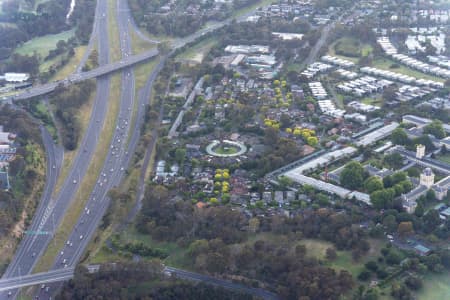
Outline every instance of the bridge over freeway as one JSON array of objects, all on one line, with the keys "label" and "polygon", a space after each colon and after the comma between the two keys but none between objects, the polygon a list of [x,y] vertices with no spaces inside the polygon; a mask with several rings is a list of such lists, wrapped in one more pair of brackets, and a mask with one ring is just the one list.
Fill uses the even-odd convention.
[{"label": "bridge over freeway", "polygon": [[[253,295],[268,300],[277,300],[279,299],[277,295],[263,289],[248,287],[238,283],[234,283],[226,280],[215,278],[211,276],[200,274],[166,266],[163,273],[167,274],[191,281],[202,282],[213,285]],[[56,282],[65,281],[72,279],[74,275],[74,267],[68,267],[66,268],[58,269],[45,272],[32,274],[4,279],[0,279],[0,292],[6,291],[29,286],[45,284]],[[86,266],[90,273],[98,272],[100,266],[96,265]]]},{"label": "bridge over freeway", "polygon": [[7,97],[3,99],[7,101],[16,100],[22,100],[46,94],[51,92],[60,84],[66,85],[94,78],[114,72],[152,58],[158,55],[159,53],[157,49],[153,49],[136,55],[129,56],[126,58],[113,63],[108,64],[85,72],[75,73],[71,75],[67,78],[63,80],[56,81],[41,85],[35,86],[20,93],[13,96]]}]

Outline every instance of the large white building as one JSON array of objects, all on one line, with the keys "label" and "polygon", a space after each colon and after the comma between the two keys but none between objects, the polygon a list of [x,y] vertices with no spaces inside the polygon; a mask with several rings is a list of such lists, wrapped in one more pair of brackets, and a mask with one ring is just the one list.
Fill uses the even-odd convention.
[{"label": "large white building", "polygon": [[12,73],[6,73],[2,76],[0,76],[0,79],[2,79],[6,81],[7,82],[24,82],[28,80],[30,76],[28,73],[14,73],[10,72]]}]

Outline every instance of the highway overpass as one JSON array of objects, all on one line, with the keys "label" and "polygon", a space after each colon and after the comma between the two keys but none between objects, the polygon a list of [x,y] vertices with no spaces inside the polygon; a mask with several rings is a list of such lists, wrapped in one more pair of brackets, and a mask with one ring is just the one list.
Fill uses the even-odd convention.
[{"label": "highway overpass", "polygon": [[[261,289],[248,287],[241,284],[215,278],[210,276],[170,267],[164,267],[164,273],[166,274],[190,281],[201,282],[222,287],[226,289],[233,290],[253,295],[264,299],[277,300],[278,296],[268,291]],[[40,273],[9,278],[0,280],[0,292],[3,292],[15,289],[29,286],[45,284],[70,280],[74,275],[74,267],[69,267],[67,268],[58,269]],[[92,273],[98,271],[98,265],[94,265],[86,267]]]},{"label": "highway overpass", "polygon": [[46,84],[35,86],[20,93],[13,96],[7,97],[2,100],[22,100],[46,94],[53,91],[60,83],[66,85],[102,76],[134,65],[157,56],[159,53],[157,49],[153,49],[142,53],[126,57],[126,58],[110,64],[104,65],[89,71],[79,73],[75,73],[71,75],[67,78],[63,80],[52,82]]}]

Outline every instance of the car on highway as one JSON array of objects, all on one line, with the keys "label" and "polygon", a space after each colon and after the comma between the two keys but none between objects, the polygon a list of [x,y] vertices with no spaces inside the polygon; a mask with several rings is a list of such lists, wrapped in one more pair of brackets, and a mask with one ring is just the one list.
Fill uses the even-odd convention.
[{"label": "car on highway", "polygon": [[80,235],[80,240],[82,240],[83,239],[83,235]]},{"label": "car on highway", "polygon": [[77,180],[75,178],[73,181],[73,184],[76,184],[77,182]]}]

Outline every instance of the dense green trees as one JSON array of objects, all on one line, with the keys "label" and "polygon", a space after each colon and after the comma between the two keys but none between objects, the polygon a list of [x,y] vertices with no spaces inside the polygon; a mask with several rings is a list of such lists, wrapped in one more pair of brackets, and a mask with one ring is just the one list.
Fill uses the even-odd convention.
[{"label": "dense green trees", "polygon": [[367,176],[367,175],[364,169],[360,163],[355,161],[352,161],[346,165],[340,175],[340,181],[342,185],[343,186],[350,189],[354,190],[359,189],[363,186],[364,181]]},{"label": "dense green trees", "polygon": [[239,300],[237,299],[249,300],[253,298],[249,295],[232,291],[206,284],[181,281],[174,278],[168,278],[163,275],[163,267],[159,262],[153,261],[154,262],[122,263],[106,264],[101,266],[99,272],[91,274],[82,266],[77,267],[74,278],[65,284],[55,299],[62,300],[106,299],[113,300],[127,300],[150,299],[158,300],[189,299],[207,300],[211,299],[224,300]]},{"label": "dense green trees", "polygon": [[427,134],[431,134],[435,136],[436,138],[441,139],[445,137],[446,135],[446,134],[441,121],[437,120],[434,120],[433,122],[425,126],[423,131]]},{"label": "dense green trees", "polygon": [[369,194],[377,190],[379,190],[383,188],[383,183],[381,179],[377,176],[370,176],[364,183],[364,188]]},{"label": "dense green trees", "polygon": [[51,102],[56,106],[56,116],[60,122],[62,139],[64,147],[69,150],[73,150],[76,149],[81,133],[81,126],[78,117],[78,110],[83,104],[88,102],[89,98],[95,87],[95,81],[89,80],[66,87],[62,86],[58,86],[50,95]]},{"label": "dense green trees", "polygon": [[403,159],[401,155],[399,153],[395,152],[384,156],[383,161],[386,164],[391,168],[394,169],[398,169],[402,167],[403,165]]},{"label": "dense green trees", "polygon": [[399,145],[404,145],[408,144],[409,140],[409,139],[406,133],[403,129],[399,127],[394,130],[391,135],[391,139],[392,143]]},{"label": "dense green trees", "polygon": [[0,122],[4,127],[4,131],[10,131],[17,134],[16,142],[20,145],[17,150],[16,159],[10,163],[9,181],[13,191],[8,191],[0,190],[0,235],[8,233],[11,228],[20,218],[25,205],[25,201],[37,186],[38,182],[43,180],[42,176],[36,170],[41,171],[45,167],[45,162],[40,156],[38,152],[43,153],[41,148],[42,142],[39,127],[23,110],[14,109],[5,104],[0,110]]},{"label": "dense green trees", "polygon": [[[76,26],[76,30],[75,35],[77,40],[82,43],[87,43],[91,32],[95,9],[95,1],[87,0],[78,0],[68,23],[66,19],[67,11],[71,0],[50,0],[38,4],[35,12],[30,12],[19,10],[19,2],[12,0],[2,2],[2,6],[6,9],[5,13],[0,17],[0,21],[5,22],[13,23],[17,26],[1,26],[0,31],[0,60],[9,58],[18,45],[35,37],[50,34],[55,34],[69,29],[71,25]],[[23,72],[34,73],[22,68],[19,72]],[[35,5],[31,4],[31,11]],[[14,64],[9,65],[14,67]]]}]

